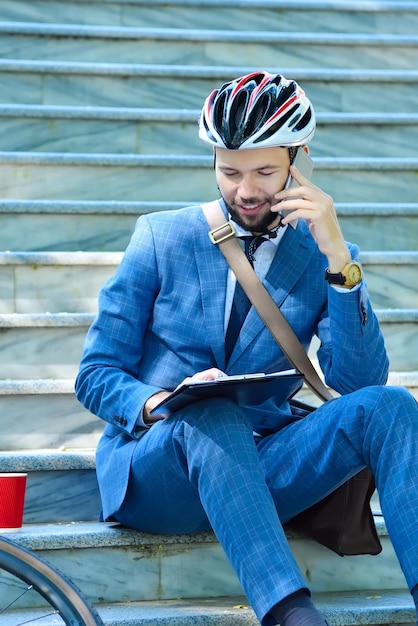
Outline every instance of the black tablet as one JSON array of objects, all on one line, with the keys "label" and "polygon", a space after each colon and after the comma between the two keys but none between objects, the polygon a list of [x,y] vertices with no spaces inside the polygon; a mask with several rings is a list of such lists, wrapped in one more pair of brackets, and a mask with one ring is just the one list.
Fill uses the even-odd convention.
[{"label": "black tablet", "polygon": [[193,381],[182,385],[174,391],[151,411],[151,414],[170,414],[194,402],[209,398],[218,397],[228,398],[243,406],[259,405],[273,395],[278,405],[284,402],[299,390],[303,382],[303,375],[295,369],[278,372],[246,374],[234,376],[226,376],[210,381]]}]

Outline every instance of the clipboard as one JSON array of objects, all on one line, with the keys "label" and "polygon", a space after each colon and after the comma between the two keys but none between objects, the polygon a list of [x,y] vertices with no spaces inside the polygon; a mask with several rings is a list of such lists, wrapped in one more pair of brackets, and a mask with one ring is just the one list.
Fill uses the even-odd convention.
[{"label": "clipboard", "polygon": [[222,397],[230,399],[242,406],[249,406],[258,405],[273,396],[278,405],[284,402],[294,395],[301,387],[303,383],[303,374],[294,369],[270,373],[256,373],[221,377],[212,381],[194,381],[181,385],[154,408],[150,414],[170,414],[194,402],[215,397]]}]

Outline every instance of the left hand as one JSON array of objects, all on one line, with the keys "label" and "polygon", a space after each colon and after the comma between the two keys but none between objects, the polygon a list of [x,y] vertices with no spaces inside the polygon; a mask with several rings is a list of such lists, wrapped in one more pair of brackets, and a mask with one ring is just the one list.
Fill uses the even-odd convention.
[{"label": "left hand", "polygon": [[[170,414],[161,413],[155,414],[151,414],[151,411],[163,400],[170,395],[171,392],[163,390],[151,396],[145,403],[143,411],[143,419],[145,424],[152,424],[158,421],[166,418]],[[223,371],[214,367],[206,370],[195,373],[193,376],[187,377],[175,388],[178,389],[182,384],[194,381],[209,381],[214,380],[226,375]]]},{"label": "left hand", "polygon": [[270,209],[275,212],[285,211],[285,216],[282,221],[283,225],[298,219],[305,219],[312,235],[316,242],[320,251],[327,257],[329,270],[333,272],[339,272],[350,260],[350,253],[343,236],[336,213],[333,198],[300,174],[295,166],[291,164],[289,172],[297,182],[301,186],[283,190],[274,195],[279,202]]},{"label": "left hand", "polygon": [[213,367],[206,370],[195,373],[193,376],[187,377],[179,384],[177,388],[186,383],[202,381],[210,381],[215,380],[222,377],[226,375],[223,371],[217,368]]}]

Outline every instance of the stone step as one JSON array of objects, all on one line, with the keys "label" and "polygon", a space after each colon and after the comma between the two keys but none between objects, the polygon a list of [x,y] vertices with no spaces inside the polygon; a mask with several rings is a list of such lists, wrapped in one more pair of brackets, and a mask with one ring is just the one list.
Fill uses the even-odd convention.
[{"label": "stone step", "polygon": [[[358,154],[370,156],[413,156],[412,152],[404,146],[402,151],[405,135],[413,138],[418,131],[418,116],[411,113],[344,113],[336,112],[332,113],[318,112],[317,117],[318,122],[316,133],[311,145],[313,156],[354,156]],[[382,133],[384,134],[386,140],[382,143]]]},{"label": "stone step", "polygon": [[[0,314],[0,350],[2,357],[0,364],[0,379],[26,379],[73,378],[77,372],[86,333],[95,315],[82,313],[65,313],[51,314]],[[418,335],[417,331],[418,309],[382,309],[377,311],[391,363],[391,371],[417,371],[416,357],[418,350]]]},{"label": "stone step", "polygon": [[[116,252],[124,250],[128,244],[138,216],[144,213],[180,208],[189,204],[199,204],[196,198],[194,202],[154,201],[103,201],[6,200],[0,199],[0,250],[37,251],[83,251],[90,252],[99,251]],[[416,251],[418,207],[417,203],[382,202],[378,203],[358,202],[360,203],[337,203],[336,207],[340,222],[346,239],[357,243],[362,250]]]},{"label": "stone step", "polygon": [[418,309],[414,309],[410,310],[406,309],[384,309],[376,311],[385,340],[392,371],[397,370],[416,371],[417,365],[418,343],[417,323],[418,321]]},{"label": "stone step", "polygon": [[[201,623],[210,626],[258,626],[259,622],[244,596],[236,596],[227,598],[179,600],[169,600],[149,602],[121,603],[110,605],[100,604],[95,606],[106,626],[168,626],[174,623],[178,626],[194,626]],[[313,594],[314,601],[331,626],[353,626],[358,624],[402,626],[415,625],[415,615],[409,593],[404,590],[383,591],[374,589],[359,592],[317,593]],[[22,623],[36,615],[33,610],[21,611],[15,616]],[[15,622],[4,616],[2,626],[15,626]],[[42,626],[54,626],[55,622],[44,620]]]},{"label": "stone step", "polygon": [[[415,624],[415,614],[409,592],[402,590],[384,591],[368,590],[359,592],[313,593],[313,600],[330,625],[348,626],[360,624]],[[139,621],[134,623],[153,626],[158,619],[158,624],[170,624],[173,616],[179,626],[194,625],[204,617],[204,624],[240,626],[255,626],[259,624],[253,612],[248,606],[244,597],[237,597],[223,600],[191,601],[184,602],[168,601],[154,603],[137,603],[127,607],[129,619],[136,615]],[[100,613],[105,622],[118,616],[121,606],[107,608],[99,606]]]},{"label": "stone step", "polygon": [[[141,602],[164,601],[183,599],[206,599],[242,597],[243,591],[220,546],[211,532],[180,536],[151,535],[122,528],[116,524],[74,523],[68,524],[25,525],[20,531],[7,535],[25,547],[34,550],[68,575],[93,603]],[[381,517],[377,517],[376,523],[384,551],[377,556],[340,557],[323,547],[288,530],[288,539],[296,559],[314,594],[329,594],[329,598],[334,597],[334,609],[338,608],[338,598],[343,594],[368,598],[370,612],[377,609],[379,600],[388,592],[395,595],[401,591],[406,606],[412,612],[413,602],[406,595],[406,585]],[[396,623],[411,623],[412,613],[408,612],[408,618]],[[375,593],[363,595],[367,589],[373,589]],[[112,563],[112,577],[108,571],[109,563]],[[381,624],[385,622],[371,621],[364,623]],[[236,604],[247,604],[242,600]]]},{"label": "stone step", "polygon": [[365,270],[367,282],[373,306],[378,309],[418,308],[418,252],[362,252],[360,258]]},{"label": "stone step", "polygon": [[0,350],[2,357],[0,364],[0,379],[10,380],[19,379],[41,379],[74,378],[77,372],[84,342],[85,335],[93,316],[89,314],[47,314],[45,315],[0,315]]},{"label": "stone step", "polygon": [[347,0],[340,2],[308,0],[179,0],[168,2],[164,0],[117,0],[102,2],[98,0],[68,0],[64,3],[59,0],[38,0],[30,2],[17,2],[13,0],[2,0],[3,19],[25,21],[95,24],[99,25],[147,27],[151,24],[162,27],[191,28],[232,28],[240,30],[250,25],[256,30],[275,31],[278,23],[282,31],[305,31],[386,33],[409,33],[413,35],[418,32],[418,3],[414,1],[386,1],[372,2]]},{"label": "stone step", "polygon": [[[0,380],[0,410],[1,436],[0,449],[4,451],[51,449],[59,450],[92,449],[96,447],[104,427],[104,422],[86,410],[76,398],[74,392],[74,378],[69,379]],[[400,377],[405,384],[412,385],[411,376]]]},{"label": "stone step", "polygon": [[[243,596],[242,588],[212,532],[181,536],[151,535],[123,528],[115,524],[86,523],[27,525],[18,532],[9,534],[10,538],[35,551],[66,573],[93,603],[136,602],[177,599],[204,598],[208,599]],[[294,555],[313,593],[332,593],[336,600],[342,592],[360,593],[368,589],[374,589],[377,596],[382,591],[406,590],[406,585],[381,517],[377,517],[376,523],[384,551],[372,558],[368,555],[342,558],[316,543],[289,531],[287,535]],[[408,605],[411,610],[413,606],[410,597]],[[109,566],[113,574],[109,578]]]},{"label": "stone step", "polygon": [[[122,252],[4,252],[0,253],[0,285],[2,285],[2,298],[0,302],[0,313],[21,313],[25,314],[54,313],[95,313],[97,309],[97,299],[99,291],[106,280],[114,273],[122,258]],[[375,252],[362,252],[360,260],[363,266],[372,302],[375,307],[388,309],[405,308],[418,308],[418,252]]]},{"label": "stone step", "polygon": [[[417,372],[418,336],[417,330],[418,314],[418,309],[376,309],[376,312],[384,338],[390,362],[390,369],[394,374],[396,371]],[[316,352],[319,346],[315,337],[310,348],[309,355],[314,364],[316,363]]]},{"label": "stone step", "polygon": [[184,64],[191,63],[206,66],[223,64],[232,66],[238,57],[241,63],[251,65],[255,58],[260,67],[268,66],[275,57],[278,64],[285,67],[330,67],[416,69],[418,53],[418,37],[414,35],[396,34],[310,33],[282,31],[278,15],[275,20],[277,32],[269,32],[253,30],[227,30],[179,28],[139,28],[129,27],[8,22],[0,23],[0,57],[19,60],[38,59],[45,61],[112,62],[116,59],[118,63],[157,63]]},{"label": "stone step", "polygon": [[[0,380],[0,396],[1,450],[10,452],[41,449],[72,451],[80,449],[92,449],[96,447],[104,426],[104,422],[91,414],[76,400],[74,393],[74,379],[16,380]],[[406,387],[418,401],[418,371],[390,372],[388,384]],[[299,394],[300,398],[315,405],[321,402],[305,387]]]},{"label": "stone step", "polygon": [[[212,89],[237,76],[259,69],[259,66],[217,66],[111,63],[88,63],[1,59],[0,64],[0,77],[2,85],[0,103],[15,104],[85,106],[115,106],[200,109],[203,102]],[[299,68],[277,65],[263,68],[290,76],[299,82],[309,95],[317,111],[388,113],[416,113],[417,69],[381,69]],[[396,106],[391,98],[387,97],[388,91],[396,94]]]},{"label": "stone step", "polygon": [[417,249],[417,213],[418,205],[397,203],[362,203],[357,204],[351,203],[337,203],[336,207],[340,222],[345,238],[349,241],[356,242],[362,249],[394,251],[398,250],[413,251]]},{"label": "stone step", "polygon": [[[110,200],[129,201],[137,199],[139,189],[142,201],[179,201],[192,202],[197,196],[206,201],[216,197],[217,193],[213,172],[213,156],[149,155],[33,153],[0,152],[0,188],[3,199],[11,199],[90,200]],[[415,184],[418,170],[418,157],[403,158],[339,157],[316,157],[312,181],[331,194],[336,202],[416,202]]]},{"label": "stone step", "polygon": [[[69,449],[48,449],[41,446],[37,450],[34,445],[29,450],[4,450],[0,452],[0,472],[26,472],[28,475],[23,519],[24,525],[57,524],[71,524],[80,520],[95,522],[99,520],[101,507],[95,469],[95,448]],[[31,416],[33,421],[35,416],[32,410]],[[94,418],[101,425],[99,418]],[[61,528],[65,535],[65,527]],[[19,427],[15,428],[17,435]],[[4,398],[0,395],[0,401]],[[40,426],[42,429],[42,417]],[[45,528],[44,533],[49,529]]]},{"label": "stone step", "polygon": [[[171,202],[106,201],[38,200],[26,199],[28,200],[0,200],[0,249],[5,250],[40,251],[99,251],[116,251],[125,250],[133,231],[137,219],[140,214],[151,211],[168,210],[195,203]],[[413,214],[418,215],[418,204]],[[405,236],[409,231],[409,225],[405,229]],[[26,236],[29,231],[31,236]]]},{"label": "stone step", "polygon": [[[106,153],[110,145],[114,154],[201,154],[206,152],[204,145],[198,136],[198,118],[200,111],[196,109],[145,109],[124,107],[91,107],[2,104],[0,108],[0,140],[3,151]],[[322,113],[317,114],[317,129],[311,148],[313,156],[367,156],[412,157],[416,155],[414,145],[418,138],[418,113]],[[381,140],[383,131],[385,135],[385,144]]]},{"label": "stone step", "polygon": [[115,271],[122,257],[122,253],[66,252],[33,253],[12,252],[8,253],[0,253],[0,283],[6,291],[0,302],[0,313],[26,313],[30,314],[45,313],[95,313],[97,309],[97,298],[101,286]]}]

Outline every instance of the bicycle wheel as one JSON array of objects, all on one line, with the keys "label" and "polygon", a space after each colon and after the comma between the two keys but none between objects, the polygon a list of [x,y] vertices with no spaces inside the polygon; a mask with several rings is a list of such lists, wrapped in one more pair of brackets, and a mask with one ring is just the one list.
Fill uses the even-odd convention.
[{"label": "bicycle wheel", "polygon": [[[8,539],[0,536],[0,596],[2,604],[0,606],[0,623],[9,626],[17,626],[34,622],[38,624],[65,624],[69,626],[96,626],[103,625],[103,621],[78,588],[60,571],[38,555]],[[34,599],[26,600],[27,594],[37,594]],[[54,614],[54,622],[43,621]],[[33,612],[33,616],[28,617],[29,606]],[[60,617],[62,622],[55,621]]]}]

